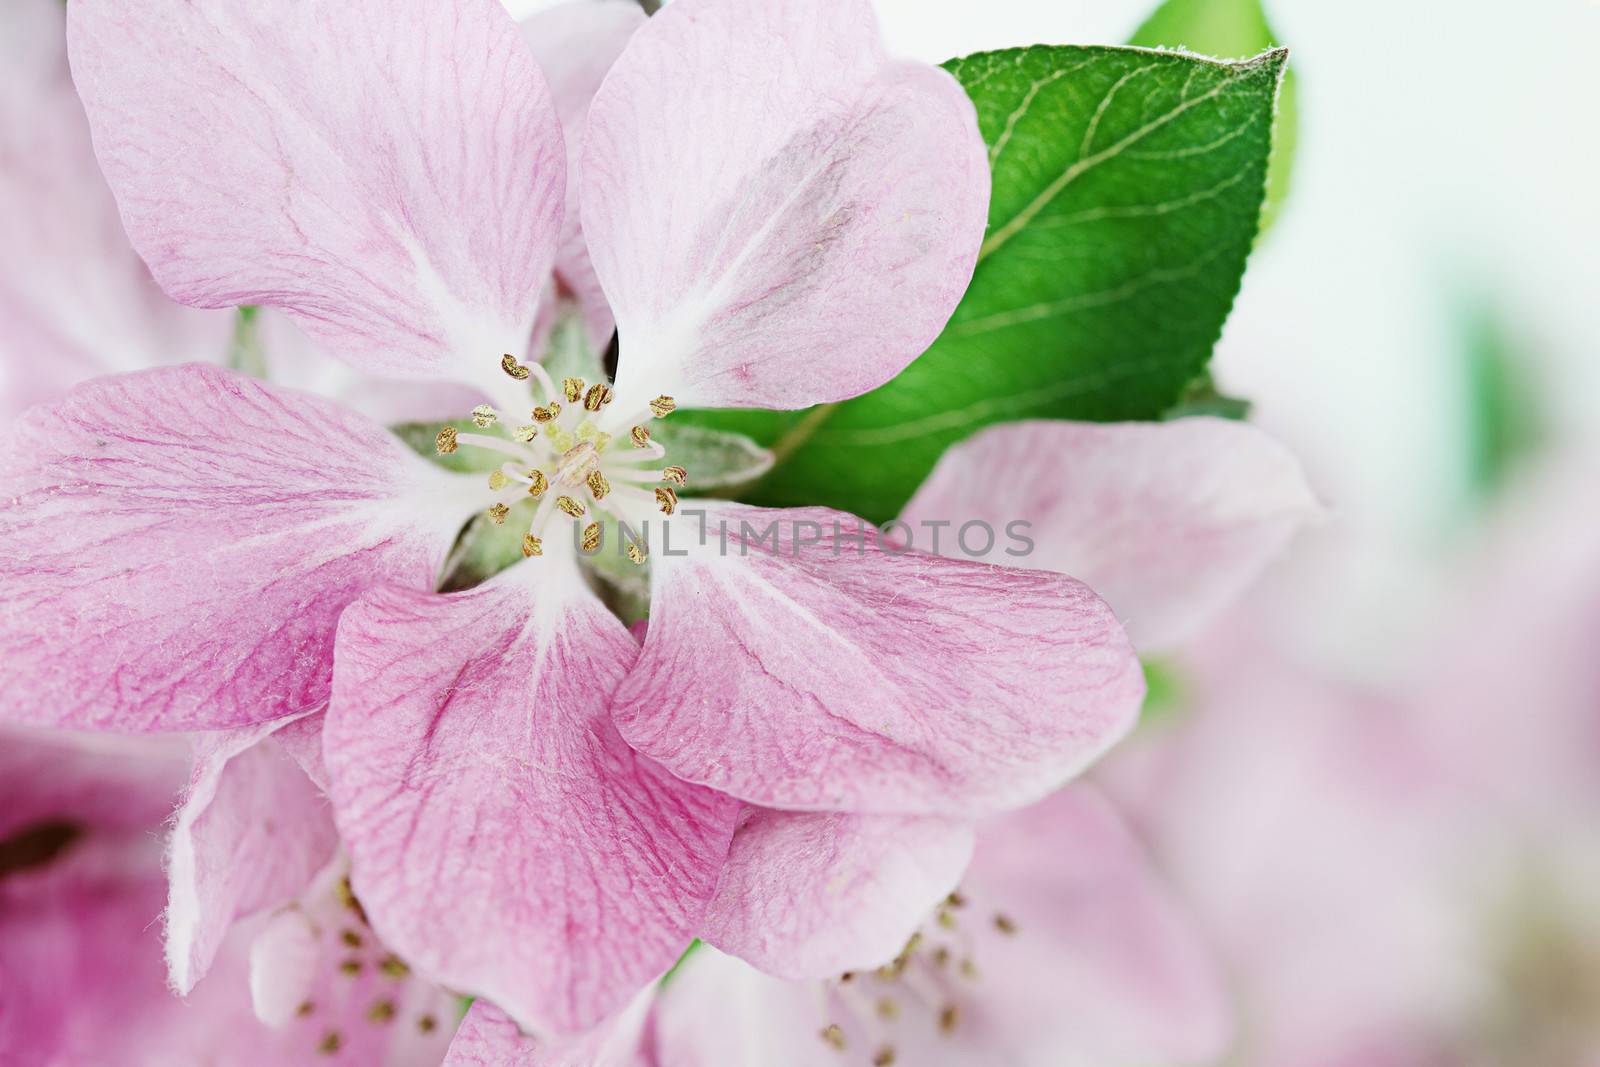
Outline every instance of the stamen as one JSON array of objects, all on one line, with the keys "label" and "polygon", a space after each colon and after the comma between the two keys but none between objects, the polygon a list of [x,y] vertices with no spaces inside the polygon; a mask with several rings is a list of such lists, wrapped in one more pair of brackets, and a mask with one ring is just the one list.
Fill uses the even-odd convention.
[{"label": "stamen", "polygon": [[394,1018],[396,1011],[394,1001],[387,999],[381,999],[373,1004],[370,1009],[368,1015],[369,1020],[375,1023],[381,1023],[390,1021]]},{"label": "stamen", "polygon": [[528,367],[518,362],[512,354],[507,353],[502,356],[501,365],[502,370],[513,379],[523,382],[529,378],[530,372]]},{"label": "stamen", "polygon": [[650,442],[650,433],[645,427],[637,425],[631,428],[630,435],[633,443],[636,448],[647,448]]},{"label": "stamen", "polygon": [[387,977],[398,980],[407,977],[410,972],[409,967],[406,962],[391,954],[385,956],[378,964],[379,970]]},{"label": "stamen", "polygon": [[522,543],[522,552],[525,558],[529,558],[537,556],[542,556],[542,543],[541,539],[531,534],[526,534]]},{"label": "stamen", "polygon": [[536,407],[532,410],[532,416],[538,423],[549,423],[559,417],[562,409],[559,403],[553,401],[547,405]]},{"label": "stamen", "polygon": [[532,443],[539,431],[538,424],[525,424],[517,427],[511,433],[512,439],[523,444]]},{"label": "stamen", "polygon": [[1002,933],[1009,935],[1016,933],[1017,927],[1014,921],[1007,914],[997,912],[994,916],[993,921],[996,928]]},{"label": "stamen", "polygon": [[877,1014],[883,1019],[892,1021],[898,1017],[899,1011],[898,1002],[891,997],[886,996],[880,998],[876,1005]]},{"label": "stamen", "polygon": [[340,1033],[335,1030],[331,1030],[326,1033],[317,1046],[317,1051],[322,1054],[329,1055],[337,1053],[342,1045],[342,1039]]},{"label": "stamen", "polygon": [[941,1033],[949,1034],[955,1030],[959,1021],[958,1008],[953,1004],[947,1004],[942,1007],[939,1015],[938,1024]]},{"label": "stamen", "polygon": [[540,469],[533,469],[527,475],[529,482],[528,495],[535,498],[542,496],[548,487],[548,480],[545,474]]},{"label": "stamen", "polygon": [[659,487],[654,490],[656,500],[660,509],[663,514],[670,515],[674,513],[677,503],[677,494],[671,487]]},{"label": "stamen", "polygon": [[455,427],[446,426],[439,431],[436,437],[436,450],[438,454],[443,455],[454,454],[458,448],[457,436],[458,432]]},{"label": "stamen", "polygon": [[489,474],[488,481],[489,488],[494,491],[499,491],[504,489],[509,484],[510,479],[503,470],[497,469]]},{"label": "stamen", "polygon": [[360,948],[363,942],[360,934],[353,930],[346,929],[341,932],[341,939],[345,945],[354,948]]},{"label": "stamen", "polygon": [[651,401],[649,407],[656,418],[664,418],[675,410],[677,406],[676,401],[670,396],[662,395]]},{"label": "stamen", "polygon": [[573,518],[581,518],[586,512],[585,505],[570,496],[563,495],[557,498],[556,505],[563,512]]},{"label": "stamen", "polygon": [[295,1012],[296,1016],[302,1018],[307,1017],[312,1014],[315,1009],[314,1003],[310,1000],[305,1000],[298,1005]]},{"label": "stamen", "polygon": [[600,470],[596,469],[589,474],[586,480],[589,490],[596,501],[602,500],[610,491],[610,485],[604,474]]},{"label": "stamen", "polygon": [[564,379],[562,384],[564,395],[569,402],[576,403],[584,392],[585,384],[582,378],[574,377],[569,377]]},{"label": "stamen", "polygon": [[430,1033],[437,1028],[437,1022],[433,1015],[429,1014],[423,1014],[417,1021],[418,1029],[425,1034]]},{"label": "stamen", "polygon": [[821,1039],[836,1050],[844,1050],[846,1046],[845,1036],[841,1026],[831,1023],[820,1032]]},{"label": "stamen", "polygon": [[591,553],[599,549],[601,538],[601,525],[597,522],[591,522],[582,532],[581,545],[584,552]]},{"label": "stamen", "polygon": [[611,401],[613,396],[612,390],[603,384],[595,384],[589,388],[584,397],[583,405],[589,412],[596,412]]},{"label": "stamen", "polygon": [[662,472],[662,478],[681,487],[686,485],[687,473],[684,467],[674,465],[664,468]]},{"label": "stamen", "polygon": [[480,428],[486,428],[495,423],[498,417],[493,407],[487,404],[481,404],[472,409],[471,416],[473,423]]},{"label": "stamen", "polygon": [[490,519],[497,525],[503,525],[509,512],[509,507],[502,503],[497,503],[488,509],[487,513]]},{"label": "stamen", "polygon": [[895,1062],[896,1056],[894,1046],[886,1045],[879,1048],[875,1054],[872,1061],[874,1067],[889,1067]]},{"label": "stamen", "polygon": [[360,974],[363,968],[362,962],[359,959],[351,958],[343,961],[339,967],[340,972],[349,976],[355,976]]},{"label": "stamen", "polygon": [[626,549],[626,554],[629,560],[635,564],[641,566],[644,564],[647,558],[647,553],[643,546],[636,541],[630,541]]}]

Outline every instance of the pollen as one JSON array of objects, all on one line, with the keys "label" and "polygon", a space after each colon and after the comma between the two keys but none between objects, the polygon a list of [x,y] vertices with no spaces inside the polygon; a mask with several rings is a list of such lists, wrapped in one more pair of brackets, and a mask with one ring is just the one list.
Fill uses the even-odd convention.
[{"label": "pollen", "polygon": [[559,417],[562,409],[560,404],[552,401],[550,404],[533,408],[532,417],[539,423],[550,423]]},{"label": "pollen", "polygon": [[583,531],[581,541],[582,550],[587,553],[592,553],[599,548],[601,540],[601,525],[597,522],[591,522]]},{"label": "pollen", "polygon": [[1006,914],[997,912],[993,918],[994,926],[1002,933],[1009,935],[1015,934],[1017,931],[1016,923]]},{"label": "pollen", "polygon": [[556,505],[561,511],[573,518],[582,518],[586,512],[585,505],[570,496],[564,495],[557,498]]},{"label": "pollen", "polygon": [[341,932],[341,939],[344,944],[353,948],[360,948],[363,942],[360,934],[350,929],[346,929]]},{"label": "pollen", "polygon": [[379,1000],[372,1005],[368,1013],[368,1019],[375,1023],[384,1023],[392,1020],[397,1012],[393,1001],[386,998]]},{"label": "pollen", "polygon": [[677,409],[676,401],[670,396],[661,395],[650,402],[649,406],[655,418],[664,418]]},{"label": "pollen", "polygon": [[525,424],[516,427],[511,434],[513,441],[525,444],[532,442],[538,434],[539,428],[537,424]]},{"label": "pollen", "polygon": [[342,961],[338,968],[340,972],[348,976],[355,976],[360,974],[363,968],[362,962],[359,959],[351,958]]},{"label": "pollen", "polygon": [[384,957],[378,964],[378,969],[387,977],[398,980],[407,977],[410,972],[408,965],[402,960],[391,954]]},{"label": "pollen", "polygon": [[899,1016],[899,1003],[891,997],[886,996],[879,999],[876,1005],[877,1015],[886,1020],[893,1020]]},{"label": "pollen", "polygon": [[542,556],[542,543],[541,539],[531,534],[526,534],[523,539],[522,546],[522,553],[525,558],[529,558],[537,556]]},{"label": "pollen", "polygon": [[508,353],[502,356],[501,365],[502,370],[513,379],[523,381],[529,378],[530,372],[528,367],[518,362],[512,354]]},{"label": "pollen", "polygon": [[502,490],[509,484],[510,480],[503,470],[496,469],[489,474],[488,479],[489,488],[494,491],[498,491]]},{"label": "pollen", "polygon": [[647,554],[643,546],[636,541],[630,541],[627,546],[626,551],[627,558],[636,565],[642,566],[645,562],[647,558]]},{"label": "pollen", "polygon": [[435,440],[436,452],[441,455],[454,454],[458,448],[458,432],[455,427],[445,426],[438,433]]},{"label": "pollen", "polygon": [[938,1026],[941,1033],[948,1034],[954,1032],[959,1022],[959,1015],[957,1007],[953,1004],[946,1004],[941,1008],[938,1019]]},{"label": "pollen", "polygon": [[602,471],[597,469],[590,472],[586,480],[589,490],[596,501],[602,500],[610,491],[611,487],[609,482]]},{"label": "pollen", "polygon": [[687,479],[687,472],[684,467],[674,465],[664,468],[662,472],[662,478],[679,486],[685,486]]},{"label": "pollen", "polygon": [[663,514],[672,515],[677,507],[677,493],[670,487],[657,487],[654,491],[656,500],[660,510]]},{"label": "pollen", "polygon": [[490,519],[497,525],[503,525],[510,510],[504,503],[497,503],[488,509],[487,513]]},{"label": "pollen", "polygon": [[342,1046],[342,1039],[340,1033],[335,1030],[330,1030],[323,1037],[317,1046],[317,1051],[322,1054],[331,1055],[337,1053]]},{"label": "pollen", "polygon": [[636,448],[644,448],[648,447],[650,440],[650,433],[645,427],[637,425],[630,430],[630,437],[633,443]]},{"label": "pollen", "polygon": [[582,378],[574,377],[568,377],[563,380],[562,384],[563,392],[568,402],[576,403],[584,393],[585,384]]},{"label": "pollen", "polygon": [[437,1027],[437,1021],[433,1015],[429,1014],[425,1014],[417,1019],[417,1024],[419,1031],[425,1034],[432,1033]]},{"label": "pollen", "polygon": [[533,469],[527,474],[530,481],[528,492],[529,496],[536,498],[543,495],[549,484],[547,476],[540,469]]},{"label": "pollen", "polygon": [[602,384],[595,384],[588,389],[583,400],[583,407],[590,412],[596,412],[612,400],[613,394],[610,388]]},{"label": "pollen", "polygon": [[831,1023],[820,1032],[821,1039],[835,1050],[843,1050],[846,1046],[845,1036],[841,1026]]},{"label": "pollen", "polygon": [[893,1046],[886,1045],[879,1048],[875,1054],[872,1061],[874,1067],[889,1067],[896,1061],[896,1053]]},{"label": "pollen", "polygon": [[480,428],[486,428],[494,424],[497,420],[497,414],[492,406],[486,404],[481,404],[472,409],[471,416],[473,423]]}]

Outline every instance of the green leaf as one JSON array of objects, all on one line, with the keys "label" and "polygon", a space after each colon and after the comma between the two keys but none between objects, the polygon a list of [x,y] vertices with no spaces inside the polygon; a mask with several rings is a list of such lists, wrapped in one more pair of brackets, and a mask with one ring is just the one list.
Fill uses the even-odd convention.
[{"label": "green leaf", "polygon": [[[1249,57],[1281,44],[1268,21],[1259,0],[1166,0],[1135,32],[1128,43],[1139,46],[1181,48],[1204,55],[1231,58]],[[1273,155],[1269,165],[1267,195],[1263,210],[1262,231],[1268,229],[1288,196],[1297,140],[1297,94],[1294,74],[1291,70],[1284,75],[1275,122]]]},{"label": "green leaf", "polygon": [[1462,348],[1466,386],[1465,430],[1470,491],[1480,500],[1490,498],[1505,485],[1521,463],[1544,442],[1546,423],[1525,338],[1513,331],[1490,299],[1484,298],[1462,306]]},{"label": "green leaf", "polygon": [[1242,63],[1223,63],[1192,56],[1127,48],[1036,47],[979,54],[946,65],[972,96],[991,158],[994,186],[987,237],[969,290],[941,337],[897,378],[863,397],[798,413],[689,413],[695,421],[741,432],[774,449],[779,464],[745,498],[765,505],[827,504],[881,523],[896,515],[948,446],[991,423],[1028,418],[1156,419],[1179,402],[1203,370],[1233,301],[1259,222],[1269,152],[1273,99],[1286,56],[1276,51]]}]

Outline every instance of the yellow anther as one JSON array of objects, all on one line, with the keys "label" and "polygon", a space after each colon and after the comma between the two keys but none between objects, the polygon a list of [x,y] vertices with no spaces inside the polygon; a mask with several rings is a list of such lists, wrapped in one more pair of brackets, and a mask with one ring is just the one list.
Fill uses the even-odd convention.
[{"label": "yellow anther", "polygon": [[342,1046],[342,1039],[340,1033],[335,1030],[330,1030],[323,1037],[317,1046],[317,1051],[322,1054],[329,1055],[337,1053]]},{"label": "yellow anther", "polygon": [[455,427],[446,426],[437,433],[435,444],[437,453],[442,455],[453,454],[458,450],[458,432]]},{"label": "yellow anther", "polygon": [[591,553],[599,548],[601,540],[601,525],[597,522],[591,522],[582,532],[581,545],[584,552]]},{"label": "yellow anther", "polygon": [[496,469],[489,474],[488,480],[488,484],[491,490],[496,491],[503,490],[509,483],[510,479],[502,470]]},{"label": "yellow anther", "polygon": [[830,1024],[819,1033],[822,1040],[836,1050],[843,1050],[846,1046],[845,1036],[841,1027],[836,1024]]},{"label": "yellow anther", "polygon": [[314,1003],[310,1000],[305,1000],[298,1005],[295,1012],[296,1016],[304,1018],[312,1014],[315,1009]]},{"label": "yellow anther", "polygon": [[487,428],[497,420],[497,413],[489,404],[481,404],[472,409],[471,416],[473,423],[480,428]]},{"label": "yellow anther", "polygon": [[345,945],[354,948],[359,948],[363,942],[360,934],[350,929],[346,929],[341,932],[341,939]]},{"label": "yellow anther", "polygon": [[938,946],[933,950],[932,955],[933,962],[938,966],[942,968],[948,965],[950,958],[950,951],[948,947],[944,946]]},{"label": "yellow anther", "polygon": [[1007,914],[997,912],[994,916],[993,921],[996,929],[1005,934],[1010,935],[1015,934],[1017,930],[1016,923]]},{"label": "yellow anther", "polygon": [[376,1024],[390,1021],[394,1018],[396,1011],[393,1001],[386,999],[380,999],[371,1006],[368,1013],[368,1019]]},{"label": "yellow anther", "polygon": [[490,519],[497,525],[503,525],[509,512],[509,507],[502,503],[497,503],[488,509],[487,513]]},{"label": "yellow anther", "polygon": [[630,436],[633,443],[636,448],[644,448],[648,447],[650,440],[650,433],[645,427],[636,425],[630,430]]},{"label": "yellow anther", "polygon": [[363,968],[362,962],[359,959],[351,958],[342,961],[339,967],[340,972],[349,976],[355,976],[360,974]]},{"label": "yellow anther", "polygon": [[602,407],[611,401],[613,395],[611,389],[607,385],[597,383],[589,388],[584,397],[583,405],[587,411],[596,412]]},{"label": "yellow anther", "polygon": [[581,518],[586,512],[585,505],[570,496],[563,495],[557,498],[556,505],[563,512],[573,518]]},{"label": "yellow anther", "polygon": [[533,469],[528,474],[530,484],[528,490],[529,495],[536,498],[543,495],[548,487],[548,478],[540,469]]},{"label": "yellow anther", "polygon": [[550,404],[532,408],[532,417],[539,423],[550,423],[559,417],[562,409],[560,403],[552,402]]},{"label": "yellow anther", "polygon": [[502,370],[512,378],[519,381],[528,380],[530,373],[529,368],[518,362],[512,354],[508,353],[502,356],[501,365]]},{"label": "yellow anther", "polygon": [[966,979],[975,981],[979,976],[975,962],[969,957],[964,957],[960,962],[958,966],[961,976]]},{"label": "yellow anther", "polygon": [[636,541],[630,541],[627,546],[626,551],[627,558],[636,565],[642,566],[645,562],[647,558],[647,553],[643,546]]},{"label": "yellow anther", "polygon": [[673,515],[677,504],[677,494],[671,487],[657,487],[655,491],[655,497],[662,514]]},{"label": "yellow anther", "polygon": [[949,929],[954,929],[958,923],[955,916],[951,911],[942,908],[937,913],[937,922],[942,928]]},{"label": "yellow anther", "polygon": [[899,1011],[899,1004],[891,997],[881,997],[876,1004],[877,1015],[886,1020],[892,1020],[898,1017]]},{"label": "yellow anther", "polygon": [[685,486],[687,478],[687,472],[683,467],[674,465],[664,468],[662,472],[662,478],[679,486]]},{"label": "yellow anther", "polygon": [[545,426],[545,435],[557,452],[566,452],[573,448],[577,442],[571,433],[554,423]]},{"label": "yellow anther", "polygon": [[586,480],[590,492],[596,501],[602,500],[610,491],[611,487],[604,474],[599,470],[593,470],[588,476]]},{"label": "yellow anther", "polygon": [[953,891],[946,899],[946,903],[949,907],[957,909],[964,907],[967,902],[965,897],[958,891]]},{"label": "yellow anther", "polygon": [[874,1067],[890,1067],[896,1061],[896,1053],[893,1046],[886,1045],[880,1047],[876,1052],[872,1061]]},{"label": "yellow anther", "polygon": [[562,386],[565,397],[570,402],[576,403],[584,392],[585,384],[582,378],[573,377],[563,379]]},{"label": "yellow anther", "polygon": [[609,445],[614,437],[610,433],[598,432],[594,435],[593,442],[594,446],[597,452],[603,452]]},{"label": "yellow anther", "polygon": [[417,1023],[419,1031],[425,1034],[430,1033],[437,1028],[437,1021],[433,1015],[429,1014],[424,1014],[418,1018]]},{"label": "yellow anther", "polygon": [[402,960],[391,954],[385,956],[378,964],[379,970],[387,977],[398,980],[407,977],[410,973],[408,965]]},{"label": "yellow anther", "polygon": [[676,409],[677,405],[675,400],[671,396],[662,395],[651,401],[649,406],[654,416],[658,418],[664,418]]},{"label": "yellow anther", "polygon": [[522,546],[522,553],[525,558],[529,558],[537,556],[542,556],[542,543],[541,539],[531,534],[524,535]]},{"label": "yellow anther", "polygon": [[534,424],[525,424],[517,427],[512,431],[512,439],[520,443],[530,443],[537,435],[539,431],[538,425]]},{"label": "yellow anther", "polygon": [[938,1020],[938,1025],[941,1032],[947,1034],[954,1031],[959,1021],[958,1009],[952,1004],[946,1004],[941,1009]]}]

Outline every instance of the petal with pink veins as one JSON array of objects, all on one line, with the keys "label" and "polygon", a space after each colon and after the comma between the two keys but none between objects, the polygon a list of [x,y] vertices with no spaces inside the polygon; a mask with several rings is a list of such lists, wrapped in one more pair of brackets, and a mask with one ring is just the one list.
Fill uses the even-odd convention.
[{"label": "petal with pink veins", "polygon": [[617,391],[634,403],[665,392],[687,406],[795,408],[856,396],[892,378],[939,334],[970,281],[986,223],[990,178],[973,106],[956,81],[941,69],[887,58],[866,0],[749,3],[745,0],[674,0],[636,32],[591,105],[581,173],[583,225],[594,264],[618,323],[622,344]]},{"label": "petal with pink veins", "polygon": [[596,1023],[672,964],[693,935],[729,845],[737,804],[679,780],[626,746],[608,717],[609,696],[639,650],[625,629],[585,587],[573,561],[546,555],[464,593],[445,596],[385,587],[352,606],[340,623],[333,698],[324,739],[337,821],[350,852],[355,889],[378,931],[409,960],[442,983],[491,999],[529,1030],[579,1031]]},{"label": "petal with pink veins", "polygon": [[320,711],[258,725],[195,735],[192,778],[170,839],[167,868],[169,889],[166,929],[166,949],[170,979],[178,993],[186,995],[204,975],[235,921],[297,897],[334,854],[338,841],[327,802],[298,763],[276,740],[283,728],[320,716]]},{"label": "petal with pink veins", "polygon": [[555,286],[575,298],[581,308],[592,345],[603,351],[614,328],[613,317],[588,256],[579,213],[579,172],[583,137],[592,98],[634,31],[646,21],[643,9],[633,0],[574,0],[535,12],[521,22],[522,34],[549,82],[551,93],[563,129],[567,148],[566,212],[555,262]]},{"label": "petal with pink veins", "polygon": [[35,408],[9,428],[0,473],[0,683],[11,719],[70,727],[136,731],[223,728],[264,721],[320,706],[329,694],[334,625],[346,604],[379,580],[429,587],[463,521],[486,501],[487,489],[468,476],[449,474],[422,459],[381,428],[323,400],[273,388],[234,372],[191,364],[91,381],[48,407]]},{"label": "petal with pink veins", "polygon": [[654,1067],[654,1060],[644,1054],[644,1030],[654,998],[653,989],[639,994],[626,1008],[579,1035],[525,1035],[507,1015],[485,1000],[476,1001],[465,1015],[442,1067]]},{"label": "petal with pink veins", "polygon": [[695,501],[704,512],[703,545],[687,525],[696,512],[687,508],[672,525],[669,545],[655,554],[650,627],[638,662],[618,691],[614,716],[628,742],[680,776],[766,807],[968,817],[1033,802],[1084,768],[1132,726],[1145,691],[1140,665],[1110,609],[1084,585],[1063,575],[1007,568],[886,548],[870,526],[849,515],[822,508],[771,510]]},{"label": "petal with pink veins", "polygon": [[222,360],[234,324],[232,311],[199,312],[174,303],[158,288],[130,245],[92,150],[87,122],[67,66],[65,7],[57,0],[7,0],[0,13],[0,147],[0,422],[94,374],[193,359]]},{"label": "petal with pink veins", "polygon": [[894,959],[924,920],[956,886],[973,852],[973,830],[966,822],[937,818],[786,812],[751,808],[742,819],[700,935],[705,942],[751,963],[770,975],[795,979],[829,977],[847,971],[873,968]]},{"label": "petal with pink veins", "polygon": [[87,0],[68,9],[71,59],[101,162],[133,242],[163,287],[183,303],[204,307],[260,303],[286,309],[329,351],[365,370],[401,377],[458,379],[502,390],[508,382],[497,369],[501,353],[522,353],[559,236],[565,176],[563,139],[546,84],[509,15],[493,0],[316,0],[287,6],[267,0],[162,0],[134,5]]},{"label": "petal with pink veins", "polygon": [[1223,610],[1274,560],[1296,532],[1323,512],[1293,454],[1260,430],[1238,422],[1208,417],[1161,423],[1090,424],[1058,421],[1033,421],[992,427],[949,449],[900,517],[917,531],[923,522],[984,523],[1001,534],[1017,521],[1032,524],[1022,532],[1034,543],[1030,554],[1006,561],[1016,566],[1068,573],[1084,581],[1109,602],[1142,652],[1162,650],[1192,637]]}]

